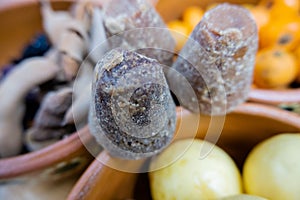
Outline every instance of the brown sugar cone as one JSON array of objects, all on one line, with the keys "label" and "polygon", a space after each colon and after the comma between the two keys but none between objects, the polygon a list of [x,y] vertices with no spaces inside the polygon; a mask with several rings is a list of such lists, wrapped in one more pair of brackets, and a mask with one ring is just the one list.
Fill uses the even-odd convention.
[{"label": "brown sugar cone", "polygon": [[153,6],[146,0],[111,0],[103,6],[104,14],[104,24],[108,38],[109,37],[114,35],[114,38],[109,43],[111,49],[118,47],[133,50],[138,50],[138,52],[148,57],[156,59],[161,63],[169,65],[171,63],[175,46],[175,42],[165,24]]},{"label": "brown sugar cone", "polygon": [[[194,112],[198,110],[203,114],[210,115],[222,115],[231,111],[238,105],[245,101],[251,86],[253,69],[258,45],[258,38],[256,25],[254,20],[248,10],[239,6],[227,4],[221,4],[206,12],[203,18],[195,28],[191,34],[187,42],[179,54],[178,58],[172,67],[178,73],[169,72],[167,77],[171,90],[174,90],[182,106],[183,106]],[[182,85],[184,79],[188,81],[198,98],[191,98],[185,89]]]},{"label": "brown sugar cone", "polygon": [[175,105],[173,101],[160,64],[155,60],[136,53],[119,49],[115,49],[106,54],[102,60],[97,65],[95,69],[95,76],[92,87],[92,101],[89,116],[89,124],[91,133],[94,135],[98,143],[102,145],[111,155],[125,159],[137,159],[151,156],[159,152],[163,149],[171,142],[175,130],[176,118],[176,114]]}]

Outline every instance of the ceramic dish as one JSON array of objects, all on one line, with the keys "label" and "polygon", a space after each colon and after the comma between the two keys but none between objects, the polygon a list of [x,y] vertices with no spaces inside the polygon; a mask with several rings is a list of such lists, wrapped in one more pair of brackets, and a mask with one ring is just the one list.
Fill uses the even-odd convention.
[{"label": "ceramic dish", "polygon": [[[223,148],[235,161],[240,168],[250,150],[259,142],[274,135],[285,132],[292,133],[296,133],[300,132],[300,116],[296,114],[276,108],[270,106],[253,103],[245,103],[237,108],[234,112],[226,116],[224,126],[220,137],[217,143],[217,145]],[[147,176],[147,173],[130,173],[119,171],[106,165],[116,158],[111,157],[104,150],[93,162],[81,177],[69,195],[67,199],[84,199],[88,200],[97,199],[151,199]],[[177,109],[177,119],[187,122],[182,128],[182,135],[178,139],[194,137],[190,131],[191,123],[196,120],[197,116],[186,110]],[[208,128],[211,118],[206,116],[201,116],[196,138],[203,138]]]},{"label": "ceramic dish", "polygon": [[[89,139],[88,128],[86,128],[79,131],[78,134],[74,134],[60,141],[41,150],[18,156],[2,159],[0,159],[0,181],[7,181],[13,179],[23,179],[27,177],[41,175],[45,177],[63,177],[83,170],[92,159],[92,158],[88,152],[84,147],[81,140]],[[2,28],[0,32],[0,51],[2,52],[0,58],[0,66],[3,66],[8,63],[13,59],[19,56],[19,52],[21,52],[25,45],[32,39],[33,35],[42,31],[40,11],[39,12],[38,1],[33,0],[25,1],[5,1],[0,1],[0,24]],[[54,6],[55,8],[62,9],[66,8],[71,3],[64,1],[55,1]],[[79,137],[79,134],[83,134],[88,137]]]}]

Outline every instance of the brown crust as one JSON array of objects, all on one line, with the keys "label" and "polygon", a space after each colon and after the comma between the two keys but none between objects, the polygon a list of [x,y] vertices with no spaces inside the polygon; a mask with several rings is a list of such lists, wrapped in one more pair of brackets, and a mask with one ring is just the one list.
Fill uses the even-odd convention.
[{"label": "brown crust", "polygon": [[104,7],[104,23],[106,31],[108,37],[115,36],[109,39],[110,48],[112,49],[117,47],[121,47],[126,49],[135,50],[139,53],[151,58],[156,59],[161,63],[170,65],[173,57],[173,51],[175,47],[175,42],[162,19],[156,11],[154,7],[145,0],[110,0]]},{"label": "brown crust", "polygon": [[174,103],[172,99],[161,67],[158,62],[136,53],[117,49],[106,54],[103,60],[99,62],[95,70],[96,76],[93,85],[91,113],[89,119],[92,133],[100,144],[104,146],[112,155],[128,159],[136,159],[150,156],[162,150],[172,139],[175,128],[176,116]]},{"label": "brown crust", "polygon": [[[174,69],[182,75],[174,75],[171,71],[168,75],[168,80],[170,87],[177,92],[177,96],[181,102],[183,106],[194,112],[197,110],[204,114],[211,115],[221,115],[230,112],[238,105],[246,100],[252,80],[252,73],[258,44],[258,40],[256,24],[248,10],[239,6],[227,4],[221,4],[216,7],[206,12],[203,18],[193,31],[190,37],[173,66]],[[192,102],[190,97],[186,93],[182,86],[183,77],[186,78],[193,89],[198,99],[198,103]]]}]

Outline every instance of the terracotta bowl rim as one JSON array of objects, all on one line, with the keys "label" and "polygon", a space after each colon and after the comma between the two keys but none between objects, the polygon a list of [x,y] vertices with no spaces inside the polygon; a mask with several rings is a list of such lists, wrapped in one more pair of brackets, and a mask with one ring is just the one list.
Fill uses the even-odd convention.
[{"label": "terracotta bowl rim", "polygon": [[[126,172],[118,171],[109,167],[95,159],[85,171],[81,176],[74,186],[70,193],[67,199],[75,199],[79,198],[89,199],[93,194],[95,185],[104,184],[104,182],[100,180],[102,176],[107,173],[113,176],[112,173],[116,173],[118,176],[123,174],[135,174]],[[242,104],[236,108],[233,112],[228,114],[236,114],[247,115],[251,116],[264,117],[278,121],[283,122],[300,130],[300,115],[269,105],[260,104],[251,102],[247,102]],[[98,156],[103,161],[107,161],[111,159],[110,155],[106,151],[102,151]],[[187,110],[177,106],[177,115],[188,115],[192,113]]]},{"label": "terracotta bowl rim", "polygon": [[249,93],[248,100],[250,101],[262,103],[274,104],[278,104],[287,103],[287,104],[292,103],[300,103],[300,88],[296,88],[278,89],[268,89],[252,88]]},{"label": "terracotta bowl rim", "polygon": [[[90,135],[88,125],[74,133],[68,137],[49,146],[40,150],[13,157],[8,158],[0,159],[0,179],[11,178],[16,177],[41,170],[46,168],[56,163],[63,161],[70,156],[79,152],[83,152],[88,153],[83,144],[86,141],[90,140],[92,136]],[[300,116],[294,113],[287,111],[268,105],[264,105],[256,103],[244,103],[236,108],[232,113],[249,115],[256,116],[261,116],[275,119],[279,121],[283,121],[288,124],[291,124],[296,127],[300,129]],[[186,113],[191,113],[185,109],[181,109]],[[179,106],[177,111],[181,110]]]},{"label": "terracotta bowl rim", "polygon": [[0,159],[0,179],[7,179],[14,178],[29,174],[34,173],[41,171],[61,162],[74,158],[80,155],[90,155],[83,145],[83,142],[90,140],[92,136],[90,135],[87,125],[85,127],[75,132],[71,133],[71,135],[53,144],[39,150],[16,156]]}]

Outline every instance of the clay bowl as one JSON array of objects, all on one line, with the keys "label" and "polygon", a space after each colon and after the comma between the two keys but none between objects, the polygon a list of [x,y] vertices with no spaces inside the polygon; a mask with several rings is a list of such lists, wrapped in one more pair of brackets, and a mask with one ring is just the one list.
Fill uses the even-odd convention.
[{"label": "clay bowl", "polygon": [[[32,177],[37,177],[41,176],[46,177],[56,178],[69,176],[81,172],[92,161],[93,157],[86,149],[83,144],[91,140],[92,137],[89,132],[88,127],[86,127],[60,141],[41,150],[23,155],[2,159],[0,159],[0,181],[7,181]],[[0,49],[1,53],[0,58],[0,68],[4,66],[14,59],[19,57],[24,47],[31,41],[35,34],[42,32],[42,21],[39,6],[39,0],[28,0],[24,1],[16,0],[1,0],[0,5],[0,27],[2,27],[0,34]],[[54,9],[61,10],[67,9],[74,0],[50,0]],[[101,4],[107,0],[93,0],[95,4]]]},{"label": "clay bowl", "polygon": [[[55,144],[41,150],[31,153],[10,158],[0,160],[0,181],[5,180],[24,178],[34,175],[34,176],[45,175],[49,177],[54,176],[65,176],[81,171],[92,159],[92,157],[85,148],[82,143],[90,140],[91,138],[87,127],[67,138],[60,141]],[[237,160],[237,163],[241,163],[248,150],[257,142],[274,134],[281,132],[296,132],[300,130],[299,121],[299,117],[287,112],[253,104],[247,104],[244,106],[240,107],[233,113],[227,116],[224,129],[224,133],[219,143],[223,147]],[[0,3],[0,24],[2,28],[0,32],[0,48],[1,52],[0,61],[0,66],[6,64],[12,59],[18,57],[21,50],[30,40],[36,33],[41,31],[41,17],[39,13],[38,0],[17,1],[2,0]],[[98,162],[94,162],[82,177],[70,194],[69,198],[87,198],[98,197],[102,199],[112,199],[120,197],[130,197],[135,188],[136,179],[141,177],[136,174],[132,174],[120,172],[107,167]],[[179,0],[160,0],[157,5],[158,10],[166,21],[177,18],[188,5],[197,5],[204,6],[213,1],[208,0],[204,1],[190,0],[183,1]],[[53,0],[54,7],[60,9],[66,8],[69,4],[71,0]],[[209,119],[203,118],[199,131],[200,136],[205,128],[208,123]],[[109,161],[111,158],[105,151],[98,156]],[[191,117],[189,112],[183,111],[182,117]],[[245,3],[245,0],[235,0],[234,3]],[[249,0],[248,3],[255,3],[257,0]],[[244,148],[239,149],[240,145]]]},{"label": "clay bowl", "polygon": [[[217,144],[227,152],[233,158],[240,169],[249,151],[259,142],[274,135],[286,132],[293,133],[300,132],[300,116],[296,114],[266,105],[251,103],[245,103],[237,108],[235,111],[226,116],[224,126],[220,137]],[[94,160],[76,184],[69,195],[68,199],[118,199],[151,199],[147,177],[147,173],[129,173],[117,170],[107,166],[106,164],[116,159],[104,151],[97,157],[102,161]],[[190,132],[190,124],[197,116],[184,109],[178,108],[177,113],[178,125],[185,120],[185,124],[182,124],[180,132],[182,133],[178,139],[193,137]],[[196,138],[203,138],[208,128],[211,118],[207,116],[201,116]]]},{"label": "clay bowl", "polygon": [[[60,141],[41,150],[23,155],[2,159],[0,159],[0,182],[3,180],[9,180],[35,176],[43,175],[43,177],[48,176],[64,177],[68,175],[77,173],[81,171],[91,162],[93,158],[83,145],[83,143],[87,143],[91,140],[92,136],[90,135],[87,126],[72,135]],[[24,47],[31,41],[35,34],[42,32],[42,21],[39,6],[39,0],[28,0],[24,1],[16,0],[1,0],[0,5],[0,27],[5,27],[0,30],[0,49],[1,53],[0,58],[0,68],[4,66],[14,59],[19,57]],[[61,10],[67,9],[74,0],[50,0],[54,9]],[[96,1],[98,0],[93,0],[95,4],[101,4],[107,0]]]},{"label": "clay bowl", "polygon": [[276,90],[268,89],[264,89],[252,88],[252,89],[249,94],[249,101],[267,104],[277,105],[282,104],[295,104],[300,103],[300,88],[286,89]]},{"label": "clay bowl", "polygon": [[[62,177],[82,171],[92,159],[90,155],[83,145],[81,140],[88,141],[90,137],[87,127],[56,143],[38,151],[10,158],[0,159],[0,181],[5,180],[18,179],[32,176],[37,177],[39,174],[47,177]],[[5,0],[0,2],[0,26],[2,27],[0,33],[0,51],[2,52],[0,56],[0,66],[3,66],[8,63],[14,58],[17,58],[24,47],[33,37],[37,33],[42,32],[41,21],[41,17],[37,0],[17,1],[9,1]],[[70,2],[56,1],[54,3],[54,7],[60,9],[66,8]],[[82,138],[78,136],[82,134]]]}]

